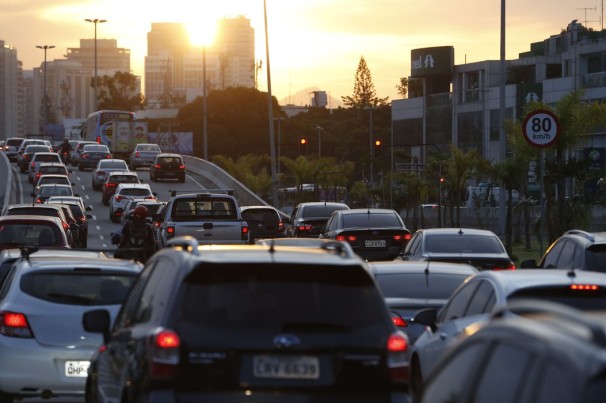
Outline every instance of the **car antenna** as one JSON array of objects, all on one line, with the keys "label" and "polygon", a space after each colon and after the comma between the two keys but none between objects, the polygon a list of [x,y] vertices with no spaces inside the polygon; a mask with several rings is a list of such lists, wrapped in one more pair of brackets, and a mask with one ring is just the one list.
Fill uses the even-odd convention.
[{"label": "car antenna", "polygon": [[463,230],[460,228],[458,232],[459,235],[463,235]]},{"label": "car antenna", "polygon": [[270,247],[269,250],[270,254],[276,253],[275,252],[275,239],[272,238],[270,243]]},{"label": "car antenna", "polygon": [[571,278],[572,279],[574,279],[576,277],[576,273],[574,269],[569,269],[571,270],[567,272],[567,276]]},{"label": "car antenna", "polygon": [[426,288],[429,288],[429,269],[430,261],[427,261],[427,264],[425,269],[424,270],[425,277],[426,281]]}]

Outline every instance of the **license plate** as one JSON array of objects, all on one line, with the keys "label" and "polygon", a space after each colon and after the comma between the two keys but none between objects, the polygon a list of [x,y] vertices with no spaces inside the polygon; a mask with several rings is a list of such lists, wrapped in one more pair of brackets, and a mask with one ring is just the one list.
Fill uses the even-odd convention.
[{"label": "license plate", "polygon": [[365,243],[365,247],[372,248],[382,248],[386,247],[386,241],[384,240],[366,240]]},{"label": "license plate", "polygon": [[65,364],[65,377],[88,377],[88,369],[90,365],[90,361],[67,361]]},{"label": "license plate", "polygon": [[255,356],[253,362],[253,375],[258,378],[283,379],[318,379],[320,375],[319,360],[317,357],[307,356]]}]

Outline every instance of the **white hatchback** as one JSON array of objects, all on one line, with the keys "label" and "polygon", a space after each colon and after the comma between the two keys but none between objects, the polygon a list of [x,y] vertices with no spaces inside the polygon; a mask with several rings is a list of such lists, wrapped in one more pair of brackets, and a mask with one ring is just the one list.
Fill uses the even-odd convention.
[{"label": "white hatchback", "polygon": [[149,184],[123,183],[119,183],[114,194],[110,199],[109,208],[109,219],[113,222],[118,222],[125,208],[128,201],[132,199],[144,199],[149,201],[153,201],[157,200],[156,193],[152,192]]}]

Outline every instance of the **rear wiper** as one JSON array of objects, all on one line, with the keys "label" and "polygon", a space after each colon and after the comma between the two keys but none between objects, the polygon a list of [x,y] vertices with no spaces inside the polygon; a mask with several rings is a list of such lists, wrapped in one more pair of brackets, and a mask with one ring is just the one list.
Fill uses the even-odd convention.
[{"label": "rear wiper", "polygon": [[92,301],[91,299],[84,297],[73,295],[64,294],[56,293],[49,293],[48,296],[50,298],[67,302],[76,303],[82,305],[91,305]]}]

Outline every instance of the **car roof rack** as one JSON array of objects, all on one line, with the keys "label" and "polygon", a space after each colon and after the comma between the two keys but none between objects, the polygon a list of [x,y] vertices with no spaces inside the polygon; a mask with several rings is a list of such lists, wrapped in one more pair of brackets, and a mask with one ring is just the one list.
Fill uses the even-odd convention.
[{"label": "car roof rack", "polygon": [[492,318],[501,318],[510,313],[518,315],[531,315],[546,314],[554,316],[564,320],[555,322],[559,323],[572,323],[586,327],[590,334],[593,342],[602,347],[606,346],[606,333],[603,327],[598,323],[590,319],[581,311],[562,304],[544,300],[532,299],[518,299],[510,302],[504,307],[493,313]]},{"label": "car roof rack", "polygon": [[225,194],[233,196],[235,192],[234,189],[201,189],[186,189],[169,189],[169,194],[170,192],[171,197],[175,197],[179,193],[192,193],[192,195],[199,195],[220,194]]},{"label": "car roof rack", "polygon": [[577,229],[573,229],[566,232],[565,235],[575,235],[583,237],[590,241],[594,242],[595,238],[593,234],[589,232],[582,230]]},{"label": "car roof rack", "polygon": [[198,240],[194,237],[190,236],[182,236],[176,237],[171,239],[166,242],[166,247],[171,247],[173,248],[178,247],[187,252],[189,252],[194,255],[199,256],[198,246],[199,246]]}]

